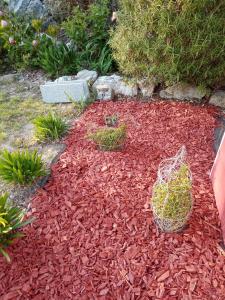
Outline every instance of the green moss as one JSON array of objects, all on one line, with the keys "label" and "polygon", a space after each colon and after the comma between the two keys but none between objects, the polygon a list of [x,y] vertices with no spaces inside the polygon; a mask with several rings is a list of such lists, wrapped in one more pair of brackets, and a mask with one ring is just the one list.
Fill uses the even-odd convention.
[{"label": "green moss", "polygon": [[175,172],[171,178],[168,183],[160,184],[155,184],[153,191],[152,204],[154,211],[158,218],[163,219],[168,219],[176,221],[177,220],[181,220],[185,219],[190,211],[192,206],[191,189],[191,181],[190,177],[189,168],[186,164],[183,164],[178,171]]}]

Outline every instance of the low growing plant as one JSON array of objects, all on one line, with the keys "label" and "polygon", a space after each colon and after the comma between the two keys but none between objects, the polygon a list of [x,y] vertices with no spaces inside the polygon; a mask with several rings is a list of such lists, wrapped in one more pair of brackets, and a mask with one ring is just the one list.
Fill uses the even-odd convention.
[{"label": "low growing plant", "polygon": [[126,137],[126,124],[125,126],[124,124],[117,128],[111,128],[101,129],[93,133],[88,135],[88,138],[96,143],[101,150],[106,151],[112,151],[121,149],[123,147]]},{"label": "low growing plant", "polygon": [[28,150],[11,152],[6,149],[0,152],[0,177],[5,181],[9,183],[13,183],[23,185],[28,185],[33,183],[37,179],[42,176],[46,175],[46,171],[41,157],[36,150],[29,152]]},{"label": "low growing plant", "polygon": [[106,116],[105,119],[105,124],[109,127],[113,127],[117,125],[118,121],[118,116],[116,115],[108,115],[110,116]]},{"label": "low growing plant", "polygon": [[4,256],[8,263],[12,260],[6,250],[7,247],[11,245],[16,238],[20,238],[24,236],[23,235],[19,230],[20,229],[33,221],[33,219],[29,219],[25,221],[24,220],[25,215],[25,211],[17,206],[13,205],[13,203],[8,200],[8,195],[6,194],[0,196],[0,253]]},{"label": "low growing plant", "polygon": [[49,113],[48,115],[42,116],[37,117],[33,122],[33,123],[35,127],[35,134],[37,138],[41,141],[45,141],[48,140],[52,141],[57,140],[61,138],[66,134],[68,130],[68,126],[66,122],[60,117],[55,115],[56,114]]}]

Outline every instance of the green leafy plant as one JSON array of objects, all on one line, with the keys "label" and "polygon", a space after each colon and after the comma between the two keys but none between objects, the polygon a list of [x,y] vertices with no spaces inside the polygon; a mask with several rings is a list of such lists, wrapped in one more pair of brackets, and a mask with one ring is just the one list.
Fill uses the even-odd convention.
[{"label": "green leafy plant", "polygon": [[25,216],[25,211],[22,209],[12,204],[8,199],[8,195],[6,194],[0,196],[0,253],[4,256],[8,263],[12,260],[6,250],[7,247],[11,245],[16,238],[20,238],[24,236],[23,235],[19,230],[20,229],[33,221],[35,219],[29,219],[25,221],[23,221]]},{"label": "green leafy plant", "polygon": [[62,25],[64,29],[67,36],[72,40],[76,46],[77,55],[78,59],[77,60],[79,69],[85,68],[89,68],[94,69],[100,73],[105,74],[112,71],[115,67],[114,61],[112,57],[112,52],[108,42],[109,38],[109,30],[107,22],[110,11],[109,8],[109,0],[100,0],[95,3],[90,5],[86,11],[81,10],[80,7],[75,7],[73,13]]},{"label": "green leafy plant", "polygon": [[199,86],[208,86],[213,87],[223,85],[225,78],[225,45],[224,41],[225,31],[224,21],[225,1],[209,0],[179,0],[174,1],[166,0],[136,1],[120,0],[120,12],[118,16],[118,25],[112,34],[111,45],[113,49],[113,55],[117,62],[121,71],[126,75],[139,78],[154,78],[158,81],[163,81],[167,84],[171,84],[179,82],[193,83]]},{"label": "green leafy plant", "polygon": [[42,141],[50,140],[52,141],[60,139],[62,137],[66,134],[68,130],[68,126],[67,124],[62,118],[51,113],[47,114],[49,115],[41,116],[37,117],[33,122],[35,126],[35,134],[38,139]]},{"label": "green leafy plant", "polygon": [[126,125],[122,124],[120,127],[116,128],[111,128],[101,129],[97,131],[94,133],[88,135],[88,138],[96,143],[101,150],[105,151],[109,151],[118,150],[122,148],[124,144],[126,137]]},{"label": "green leafy plant", "polygon": [[9,183],[14,183],[22,185],[26,185],[31,184],[37,179],[42,176],[46,175],[45,167],[40,155],[36,151],[29,152],[28,150],[11,152],[6,149],[0,152],[0,177],[5,181]]},{"label": "green leafy plant", "polygon": [[61,75],[67,75],[72,73],[76,73],[77,69],[77,57],[76,52],[73,47],[68,47],[68,46],[62,43],[58,43],[49,39],[48,39],[46,47],[41,48],[39,52],[39,55],[38,62],[41,68],[45,71],[52,77],[57,77]]},{"label": "green leafy plant", "polygon": [[[185,223],[188,216],[192,208],[192,203],[191,188],[192,188],[189,168],[187,164],[182,164],[178,170],[174,172],[172,176],[169,181],[161,184],[156,184],[153,189],[152,206],[157,217],[156,221],[160,222],[169,228],[173,228],[173,230],[178,229]],[[161,225],[162,228],[164,225]]]}]

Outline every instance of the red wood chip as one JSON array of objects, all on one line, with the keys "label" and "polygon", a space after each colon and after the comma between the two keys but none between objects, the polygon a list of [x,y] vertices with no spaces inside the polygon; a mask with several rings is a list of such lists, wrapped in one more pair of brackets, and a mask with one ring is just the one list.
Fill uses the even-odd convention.
[{"label": "red wood chip", "polygon": [[[39,300],[48,299],[105,299],[109,300],[152,299],[174,300],[179,299],[208,299],[212,296],[216,299],[224,299],[225,266],[225,257],[218,253],[216,245],[220,238],[220,229],[209,174],[214,159],[213,148],[213,137],[219,111],[211,106],[201,106],[170,101],[157,101],[145,102],[124,100],[115,102],[97,102],[91,105],[79,119],[75,121],[74,126],[65,141],[67,147],[57,163],[52,166],[52,175],[46,186],[35,194],[31,206],[31,213],[35,218],[35,223],[24,228],[25,237],[8,248],[13,262],[9,264],[0,256],[0,299],[6,300],[29,299]],[[193,190],[194,208],[187,230],[178,234],[164,234],[158,231],[154,222],[150,206],[151,191],[157,175],[158,166],[161,160],[175,155],[178,150],[183,144],[187,146],[188,158],[193,177]],[[105,115],[118,115],[120,124],[125,123],[127,127],[127,139],[122,151],[110,152],[99,151],[95,145],[86,138],[88,132],[103,127]]]}]

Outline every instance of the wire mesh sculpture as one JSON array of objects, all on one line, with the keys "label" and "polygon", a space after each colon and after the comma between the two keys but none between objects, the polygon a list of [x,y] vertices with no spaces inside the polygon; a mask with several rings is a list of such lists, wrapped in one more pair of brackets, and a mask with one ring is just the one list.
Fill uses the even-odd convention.
[{"label": "wire mesh sculpture", "polygon": [[186,150],[185,146],[182,146],[176,155],[176,156],[162,161],[159,166],[157,177],[157,179],[153,187],[153,189],[151,205],[155,222],[162,232],[177,232],[182,230],[186,224],[190,216],[192,209],[193,205],[192,192],[191,194],[192,184],[192,178],[190,170],[188,165],[186,161]]}]

